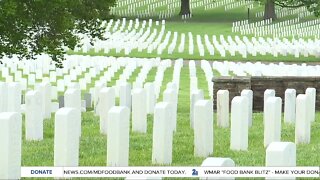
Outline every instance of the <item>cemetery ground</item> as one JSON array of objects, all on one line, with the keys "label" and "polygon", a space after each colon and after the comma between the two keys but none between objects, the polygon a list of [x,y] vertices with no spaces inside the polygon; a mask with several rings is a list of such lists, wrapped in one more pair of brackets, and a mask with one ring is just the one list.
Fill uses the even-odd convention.
[{"label": "cemetery ground", "polygon": [[[265,149],[263,145],[263,113],[253,113],[253,125],[249,130],[249,144],[248,151],[234,151],[230,150],[230,128],[223,128],[217,127],[216,116],[216,112],[214,119],[214,148],[212,156],[217,157],[229,157],[234,160],[237,166],[265,166]],[[184,66],[181,71],[177,121],[177,130],[174,134],[173,139],[173,153],[172,166],[199,166],[204,159],[194,157],[193,131],[190,127],[189,112],[189,71],[188,67]],[[107,141],[106,136],[99,133],[99,117],[94,115],[94,111],[82,112],[82,136],[80,141],[79,166],[105,166],[106,162],[106,149]],[[26,141],[23,128],[22,160],[22,166],[53,166],[54,129],[54,116],[50,116],[53,117],[44,121],[44,139],[41,141]],[[134,133],[130,131],[130,139],[129,166],[151,166],[153,117],[148,115],[148,125],[146,134]],[[311,143],[307,144],[297,145],[297,166],[318,166],[320,161],[320,153],[318,153],[320,148],[320,120],[320,113],[316,113],[316,121],[312,123],[311,134]],[[282,120],[281,141],[287,141],[294,142],[294,125],[285,124]],[[199,89],[203,89],[205,93],[205,99],[209,99],[208,89],[203,70],[198,67],[197,72]],[[161,93],[165,89],[166,84],[172,80],[173,68],[168,68],[165,72]],[[146,81],[153,81],[155,76],[156,68],[153,68],[150,72]],[[121,69],[115,75],[112,81],[108,86],[112,86],[121,72]],[[128,80],[132,82],[139,71],[139,67]],[[162,99],[161,94],[158,103]],[[94,80],[91,84],[93,86]]]},{"label": "cemetery ground", "polygon": [[[200,60],[204,59],[209,60],[219,60],[242,61],[257,61],[276,62],[280,61],[285,62],[315,62],[320,61],[318,57],[311,56],[307,57],[301,56],[297,58],[290,54],[284,56],[280,55],[276,58],[270,54],[262,55],[258,54],[254,56],[250,54],[244,59],[240,54],[236,52],[235,56],[231,56],[230,52],[226,52],[226,57],[221,56],[216,50],[214,56],[210,55],[208,49],[205,48],[204,56],[200,56],[198,48],[195,48],[193,54],[188,53],[189,48],[186,44],[189,44],[188,32],[193,33],[194,43],[195,47],[197,46],[196,35],[203,35],[207,34],[209,38],[213,35],[219,36],[222,35],[226,38],[229,36],[233,37],[237,36],[242,37],[241,32],[232,32],[232,23],[234,22],[248,19],[247,13],[247,8],[243,6],[227,11],[226,12],[222,6],[211,10],[204,11],[203,9],[195,8],[193,11],[193,17],[190,19],[182,20],[180,16],[175,16],[166,20],[165,32],[171,31],[172,32],[185,33],[186,37],[185,42],[186,45],[183,52],[182,53],[178,52],[178,45],[182,39],[178,34],[177,45],[172,54],[168,53],[168,45],[163,51],[162,55],[157,54],[157,50],[153,50],[152,53],[148,53],[146,49],[141,52],[134,48],[129,55],[126,55],[124,51],[118,52],[112,48],[108,54],[102,51],[96,52],[92,49],[87,52],[78,52],[68,51],[69,54],[93,55],[121,57],[138,57],[145,58],[160,57],[163,59],[175,59],[182,58],[186,60]],[[263,10],[263,6],[257,6],[250,10],[250,23],[262,21],[262,17],[255,17],[255,13]],[[295,18],[293,15],[280,18],[274,23],[281,22]],[[312,16],[310,17],[301,18],[301,22],[303,22],[316,19]],[[129,17],[126,17],[127,21],[137,19],[134,17]],[[255,36],[252,34],[247,34],[248,39]],[[140,21],[146,20],[148,22],[149,18],[140,18]],[[260,36],[262,37],[266,37],[274,38],[271,35]],[[173,39],[173,35],[170,36],[169,41],[170,43]],[[313,39],[313,37],[301,37],[306,40],[309,38]],[[153,21],[157,20],[161,22],[162,21],[155,17]],[[160,31],[160,26],[156,30]],[[287,37],[290,40],[292,36]],[[122,19],[122,17],[118,17],[116,18]],[[128,22],[126,26],[128,26]],[[164,36],[162,40],[164,40]]]},{"label": "cemetery ground", "polygon": [[[269,53],[263,55],[258,52],[256,57],[250,54],[245,58],[237,51],[233,57],[227,50],[224,58],[215,50],[215,56],[210,55],[208,49],[204,48],[205,54],[201,56],[198,47],[194,49],[193,54],[188,53],[189,47],[188,32],[192,32],[194,41],[193,46],[197,47],[196,36],[200,34],[202,41],[205,34],[211,37],[215,34],[218,39],[221,34],[226,38],[230,36],[244,37],[238,32],[232,32],[232,23],[238,21],[247,19],[247,9],[242,6],[226,12],[223,7],[205,11],[197,8],[193,10],[193,18],[184,20],[177,16],[167,19],[165,25],[165,34],[169,31],[179,33],[177,43],[172,53],[168,53],[169,47],[167,43],[162,53],[158,54],[156,48],[149,54],[145,48],[141,53],[135,48],[128,56],[123,49],[119,52],[112,48],[107,54],[102,50],[96,52],[93,48],[86,51],[68,51],[68,54],[121,57],[157,58],[173,60],[171,66],[165,70],[160,93],[157,103],[163,101],[163,93],[168,83],[173,81],[175,60],[184,59],[184,65],[181,69],[178,93],[177,126],[176,130],[173,134],[172,155],[172,162],[169,166],[190,166],[199,167],[206,158],[194,157],[194,130],[190,126],[190,85],[191,77],[188,65],[189,60],[204,60],[229,61],[260,62],[289,62],[298,64],[305,62],[319,63],[319,57],[312,56],[304,57],[301,51],[298,58],[291,54],[285,56],[280,54],[276,57]],[[210,157],[232,158],[236,166],[266,166],[266,147],[264,147],[264,133],[263,112],[254,112],[252,118],[253,126],[249,127],[248,138],[248,151],[242,151],[230,150],[231,128],[217,127],[217,112],[214,111],[213,126],[213,152]],[[81,135],[79,147],[79,166],[106,166],[107,156],[107,136],[100,132],[100,116],[96,115],[92,107],[81,113]],[[23,113],[22,130],[22,151],[21,166],[54,166],[55,113],[51,113],[51,118],[43,120],[43,141],[26,141],[25,116]],[[154,115],[148,115],[147,122],[147,134],[132,132],[132,120],[130,115],[129,166],[159,166],[152,163],[153,129]],[[320,112],[316,112],[315,121],[311,123],[311,143],[296,145],[296,166],[320,166]],[[76,80],[71,80],[80,84],[80,79],[85,80],[86,90],[81,90],[81,99],[84,99],[84,94],[101,82],[102,73],[93,77],[89,76],[91,83],[87,82],[85,74],[90,74],[90,70],[97,67],[89,65],[80,75],[76,75]],[[197,81],[196,86],[204,92],[204,99],[216,102],[209,95],[208,78],[203,68],[197,65],[196,70]],[[295,124],[288,124],[284,122],[284,118],[282,113],[281,128],[281,142],[295,142]],[[157,66],[153,66],[147,74],[147,79],[141,83],[156,82]],[[119,66],[120,70],[116,71],[110,82],[107,82],[107,87],[115,86],[125,67]],[[69,74],[67,82],[64,72],[61,76],[53,75],[58,79],[51,83],[57,89],[58,85],[57,80],[63,80],[63,90],[71,82]],[[213,68],[212,76],[217,77],[226,70],[229,76],[236,76],[238,72],[226,69],[219,66],[221,71]],[[262,18],[256,18],[254,14],[263,10],[261,5],[251,10],[250,22],[260,22]],[[133,84],[144,66],[137,66],[127,82]],[[181,40],[181,33],[186,34],[185,45],[183,52],[178,52],[178,46]],[[80,63],[68,70],[68,73],[80,67],[83,61],[79,61]],[[240,70],[243,74],[255,76],[251,65],[251,73]],[[280,22],[294,18],[292,15],[278,20]],[[301,22],[316,19],[312,17],[302,18]],[[10,78],[0,77],[1,81],[8,82]],[[28,90],[38,89],[34,86],[29,85]],[[11,82],[16,74],[10,72]],[[299,74],[313,75],[314,71]],[[22,74],[23,78],[27,81],[29,75]],[[136,17],[127,17],[127,23],[131,18],[134,22]],[[63,96],[64,92],[58,90],[58,96]],[[139,19],[140,23],[145,19],[147,23],[149,18]],[[43,78],[49,78],[50,74],[44,74]],[[151,17],[154,23],[159,19]],[[162,25],[156,27],[159,33]],[[116,98],[116,105],[119,105],[119,98]],[[247,34],[248,39],[255,35]],[[279,69],[275,68],[269,71],[274,72]],[[262,38],[272,37],[265,34]],[[313,37],[301,37],[306,40]],[[37,84],[43,81],[37,78]],[[110,66],[101,71],[106,72]],[[172,34],[169,43],[174,38]],[[87,60],[84,56],[80,60]],[[123,17],[115,17],[121,20]],[[235,63],[233,67],[240,65]],[[38,73],[32,72],[34,76]],[[22,94],[26,94],[25,89]]]}]

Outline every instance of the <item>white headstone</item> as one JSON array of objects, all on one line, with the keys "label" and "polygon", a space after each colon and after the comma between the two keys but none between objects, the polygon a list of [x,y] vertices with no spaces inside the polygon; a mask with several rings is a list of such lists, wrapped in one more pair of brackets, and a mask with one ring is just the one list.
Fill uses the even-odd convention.
[{"label": "white headstone", "polygon": [[64,95],[64,107],[74,108],[77,109],[77,113],[79,113],[79,115],[80,119],[77,119],[77,124],[76,128],[78,132],[79,138],[81,135],[81,93],[79,89],[67,89],[67,90]]},{"label": "white headstone", "polygon": [[78,166],[79,156],[79,133],[77,129],[78,122],[80,121],[80,114],[78,109],[72,108],[61,108],[56,112],[55,117],[54,143],[54,166],[59,167],[73,167]]},{"label": "white headstone", "polygon": [[[265,112],[266,103],[268,98],[273,97],[275,97],[275,90],[271,89],[266,89],[264,93],[264,107],[263,105],[264,110],[263,108],[264,112]],[[264,115],[263,122],[265,122],[265,117]]]},{"label": "white headstone", "polygon": [[57,82],[57,91],[62,92],[66,91],[65,90],[65,83],[63,79],[58,79]]},{"label": "white headstone", "polygon": [[177,87],[178,88],[175,82],[170,82],[168,83],[166,88],[169,89],[173,89],[177,92],[175,93],[179,93],[176,91],[178,91]]},{"label": "white headstone", "polygon": [[166,89],[163,93],[163,100],[164,102],[168,102],[172,104],[173,108],[172,109],[173,113],[172,111],[172,127],[174,132],[176,131],[177,117],[177,95],[175,90],[173,89]]},{"label": "white headstone", "polygon": [[315,120],[315,111],[316,95],[316,89],[314,88],[307,88],[305,93],[309,99],[310,106],[309,113],[310,113],[309,117],[311,122],[314,122]]},{"label": "white headstone", "polygon": [[152,157],[152,164],[155,164],[170,165],[172,161],[172,147],[173,133],[172,128],[170,122],[172,119],[172,108],[173,108],[171,103],[163,102],[161,102],[156,104],[154,113],[153,132],[153,136]]},{"label": "white headstone", "polygon": [[25,130],[26,136],[26,140],[42,140],[43,138],[43,117],[41,113],[43,106],[41,99],[41,93],[38,91],[30,91],[26,93],[26,98],[25,109],[26,107],[25,114],[25,126],[26,132]]},{"label": "white headstone", "polygon": [[52,113],[56,113],[58,111],[59,107],[59,103],[57,102],[52,102],[51,105],[51,111]]},{"label": "white headstone", "polygon": [[295,118],[296,100],[296,90],[294,89],[287,89],[285,92],[285,96],[284,113],[284,122],[291,124],[293,124],[295,122]]},{"label": "white headstone", "polygon": [[0,115],[0,147],[1,145],[0,152],[0,179],[21,179],[21,148],[22,140],[21,142],[22,136],[22,119],[21,114],[14,112],[2,112]]},{"label": "white headstone", "polygon": [[49,76],[50,82],[53,82],[51,83],[56,82],[57,78],[55,77],[57,77],[57,73],[54,71],[50,71],[50,75]]},{"label": "white headstone", "polygon": [[85,79],[84,78],[80,78],[82,79],[79,79],[79,82],[81,90],[86,90],[87,88],[87,84]]},{"label": "white headstone", "polygon": [[198,81],[197,77],[190,77],[190,93],[191,93],[196,90],[198,89]]},{"label": "white headstone", "polygon": [[152,114],[154,113],[154,109],[156,102],[155,88],[153,83],[149,82],[145,84],[144,87],[147,93],[147,112],[148,114]]},{"label": "white headstone", "polygon": [[105,87],[101,89],[99,97],[99,101],[98,106],[101,107],[101,111],[99,111],[100,117],[100,133],[107,135],[108,121],[108,114],[111,108],[115,106],[115,91],[113,87]]},{"label": "white headstone", "polygon": [[119,92],[120,90],[119,94],[120,102],[120,106],[125,106],[129,108],[130,110],[131,108],[131,85],[128,83],[124,83],[119,86]]},{"label": "white headstone", "polygon": [[42,83],[41,83],[39,87],[39,91],[41,95],[42,103],[42,111],[45,119],[50,119],[51,117],[51,87],[50,83],[46,82]]},{"label": "white headstone", "polygon": [[[294,143],[290,142],[274,142],[270,143],[266,150],[266,166],[269,167],[295,167],[296,165],[296,146]],[[295,179],[295,177],[289,178],[279,178],[275,177],[273,178],[265,178],[268,179]]]},{"label": "white headstone", "polygon": [[135,132],[146,133],[147,131],[147,112],[146,108],[147,104],[146,95],[146,90],[141,88],[137,88],[139,89],[133,89],[132,92],[132,131]]},{"label": "white headstone", "polygon": [[130,117],[130,112],[128,108],[124,106],[114,106],[109,110],[108,115],[108,125],[107,129],[108,133],[107,140],[107,166],[128,166],[129,156],[129,139]]},{"label": "white headstone", "polygon": [[[210,158],[207,158],[202,162],[201,167],[235,167],[235,163],[232,159],[228,158],[212,157],[208,157]],[[202,180],[218,180],[222,179],[227,180],[233,180],[236,178],[231,178],[215,177],[217,178],[211,177],[203,177],[199,179]]]},{"label": "white headstone", "polygon": [[95,84],[93,96],[94,101],[93,101],[94,103],[95,115],[99,115],[99,95],[100,91],[104,86],[105,88],[105,84],[101,83],[96,83],[98,84]]},{"label": "white headstone", "polygon": [[203,90],[201,90],[197,89],[197,90],[192,91],[191,95],[190,104],[190,127],[193,128],[194,128],[194,106],[198,100],[202,100],[204,99],[204,95]]},{"label": "white headstone", "polygon": [[8,109],[6,109],[10,112],[19,112],[20,114],[21,108],[21,85],[19,83],[13,82],[8,84]]},{"label": "white headstone", "polygon": [[58,98],[57,87],[55,86],[51,86],[51,90],[50,88],[51,94],[51,100],[57,100]]},{"label": "white headstone", "polygon": [[310,100],[307,95],[301,94],[299,94],[296,99],[296,114],[295,133],[295,143],[298,144],[303,143],[301,144],[306,144],[310,143],[310,131],[311,127],[310,116],[309,112],[311,107],[310,108],[311,103],[307,101],[309,101]]},{"label": "white headstone", "polygon": [[78,89],[81,90],[80,88],[80,84],[75,82],[72,82],[68,84],[68,88]]},{"label": "white headstone", "polygon": [[248,99],[248,124],[250,128],[252,125],[252,118],[253,102],[253,91],[251,90],[246,89],[241,91],[241,96],[247,97]]},{"label": "white headstone", "polygon": [[195,105],[194,108],[194,155],[197,157],[207,157],[213,153],[214,138],[213,127],[213,102],[210,100],[198,100]]},{"label": "white headstone", "polygon": [[266,104],[265,103],[264,114],[265,119],[264,126],[264,146],[267,147],[270,143],[275,142],[280,142],[281,140],[281,116],[282,116],[281,112],[282,102],[280,97],[270,97],[269,99],[268,97]]},{"label": "white headstone", "polygon": [[217,95],[217,123],[218,127],[222,127],[225,128],[229,127],[229,91],[227,90],[218,90]]},{"label": "white headstone", "polygon": [[266,166],[273,166],[280,167],[284,166],[287,167],[296,166],[296,146],[294,143],[290,142],[271,142],[266,150]]},{"label": "white headstone", "polygon": [[7,112],[8,106],[8,83],[4,82],[0,82],[0,112]]},{"label": "white headstone", "polygon": [[234,97],[231,103],[231,132],[230,141],[231,139],[230,145],[230,149],[233,150],[247,150],[248,146],[248,99],[245,97],[237,96],[235,97]]}]

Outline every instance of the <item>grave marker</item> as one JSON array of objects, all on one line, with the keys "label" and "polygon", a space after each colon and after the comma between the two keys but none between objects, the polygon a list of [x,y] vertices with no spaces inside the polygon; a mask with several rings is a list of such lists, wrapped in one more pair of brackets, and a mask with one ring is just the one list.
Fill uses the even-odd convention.
[{"label": "grave marker", "polygon": [[[235,167],[235,163],[232,159],[228,158],[212,157],[208,157],[202,162],[201,167]],[[213,180],[217,179],[218,180],[222,179],[227,180],[234,180],[235,178],[228,177],[228,178],[219,177],[213,178],[215,177],[203,177],[199,179],[202,180]]]},{"label": "grave marker", "polygon": [[241,96],[247,97],[248,99],[248,123],[249,127],[252,127],[252,117],[253,101],[253,91],[251,90],[246,89],[241,91]]},{"label": "grave marker", "polygon": [[133,89],[132,92],[132,130],[133,132],[137,132],[146,133],[147,131],[147,113],[146,108],[147,104],[146,99],[146,90],[141,88],[137,88],[139,89]]},{"label": "grave marker", "polygon": [[81,135],[81,120],[82,122],[81,113],[81,93],[79,89],[68,89],[65,93],[64,95],[64,99],[65,107],[74,108],[78,111],[76,112],[79,113],[79,117],[80,117],[77,121],[76,129],[78,132],[79,138]]},{"label": "grave marker", "polygon": [[219,90],[217,93],[217,123],[218,127],[222,127],[225,128],[229,127],[229,91],[227,90]]},{"label": "grave marker", "polygon": [[279,97],[270,97],[269,99],[268,97],[266,104],[265,103],[264,114],[265,119],[264,126],[264,146],[267,147],[270,143],[275,142],[280,142],[281,140],[281,106],[281,98]]},{"label": "grave marker", "polygon": [[21,109],[21,85],[19,83],[13,82],[11,83],[9,83],[8,88],[8,107],[7,111],[12,112],[16,112],[20,113]]},{"label": "grave marker", "polygon": [[238,96],[234,97],[231,103],[231,134],[230,138],[231,142],[230,143],[230,149],[239,151],[242,150],[247,150],[248,146],[248,99],[245,97]]},{"label": "grave marker", "polygon": [[298,144],[303,143],[307,144],[310,143],[310,131],[311,127],[310,116],[310,111],[309,113],[311,103],[309,102],[310,100],[307,95],[301,94],[299,94],[296,99],[296,114],[295,133],[295,143]]},{"label": "grave marker", "polygon": [[147,113],[149,114],[153,114],[154,112],[154,108],[156,103],[156,99],[155,90],[154,83],[149,82],[145,84],[144,87],[147,93]]},{"label": "grave marker", "polygon": [[64,96],[59,96],[58,99],[59,104],[59,108],[63,108],[64,106]]},{"label": "grave marker", "polygon": [[175,90],[173,89],[166,89],[163,93],[163,101],[166,102],[171,103],[173,107],[172,110],[172,127],[174,132],[176,131],[177,117],[177,95]]},{"label": "grave marker", "polygon": [[315,111],[316,95],[316,89],[314,88],[307,88],[305,93],[309,99],[310,106],[309,113],[310,113],[309,117],[311,122],[314,122],[315,120]]},{"label": "grave marker", "polygon": [[74,167],[78,166],[79,162],[79,133],[77,129],[78,123],[80,120],[80,113],[78,109],[74,108],[70,108],[66,107],[67,108],[62,108],[57,111],[55,115],[55,119],[54,142],[54,166],[59,167]]},{"label": "grave marker", "polygon": [[204,98],[203,90],[198,90],[200,89],[194,91],[191,93],[190,112],[190,124],[191,128],[194,128],[194,106],[198,100],[203,100]]},{"label": "grave marker", "polygon": [[109,120],[108,119],[109,115],[108,115],[111,108],[115,106],[115,92],[114,87],[105,87],[101,89],[99,96],[99,102],[98,104],[102,111],[99,111],[100,119],[100,133],[107,135],[108,131],[107,130],[109,125],[108,124]]},{"label": "grave marker", "polygon": [[84,93],[84,99],[86,102],[86,108],[91,108],[92,106],[92,95],[89,93]]},{"label": "grave marker", "polygon": [[128,166],[129,154],[129,138],[130,116],[130,112],[128,108],[124,106],[113,106],[108,113],[108,125],[107,129],[108,133],[107,140],[107,166]]},{"label": "grave marker", "polygon": [[293,124],[295,121],[296,98],[296,90],[294,89],[287,89],[285,92],[285,97],[284,114],[284,122],[291,124]]},{"label": "grave marker", "polygon": [[[25,109],[26,107],[25,114],[25,118],[26,140],[42,140],[43,138],[43,117],[41,113],[43,106],[41,99],[41,93],[38,91],[28,91],[26,95],[26,100]],[[50,108],[50,112],[51,114],[51,110]]]},{"label": "grave marker", "polygon": [[51,117],[51,87],[50,83],[46,82],[43,83],[42,82],[38,88],[41,95],[42,103],[42,109],[43,115],[45,119],[50,119]]},{"label": "grave marker", "polygon": [[173,108],[171,103],[164,102],[156,103],[154,115],[153,134],[152,158],[152,164],[170,165],[172,161],[172,144],[173,136],[172,127],[170,126],[170,122],[172,119],[172,108]]},{"label": "grave marker", "polygon": [[289,167],[296,166],[296,146],[294,143],[290,142],[271,142],[266,150],[266,166],[273,167],[271,166],[282,167],[282,166]]},{"label": "grave marker", "polygon": [[131,108],[131,85],[128,83],[124,83],[119,86],[119,89],[120,93],[119,91],[120,102],[120,106],[125,106],[129,108],[130,110]]},{"label": "grave marker", "polygon": [[0,179],[21,179],[21,148],[22,140],[21,142],[22,136],[22,119],[21,114],[14,112],[2,112],[0,115],[0,141],[1,145],[0,152]]},{"label": "grave marker", "polygon": [[213,153],[214,138],[213,127],[213,104],[211,100],[199,100],[195,103],[194,110],[194,155],[197,157],[207,157],[211,154]]},{"label": "grave marker", "polygon": [[[264,93],[264,101],[263,110],[265,113],[266,102],[267,104],[267,99],[271,97],[275,97],[275,90],[271,89],[266,89]],[[263,122],[265,122],[265,115],[263,118]]]},{"label": "grave marker", "polygon": [[7,112],[8,104],[8,83],[4,82],[0,82],[0,100],[1,98],[0,103],[0,112]]}]

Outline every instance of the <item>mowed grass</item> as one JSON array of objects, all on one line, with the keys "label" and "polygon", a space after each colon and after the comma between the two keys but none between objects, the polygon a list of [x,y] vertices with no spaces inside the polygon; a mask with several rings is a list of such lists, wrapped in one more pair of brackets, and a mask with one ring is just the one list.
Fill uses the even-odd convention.
[{"label": "mowed grass", "polygon": [[[194,140],[193,131],[190,127],[189,106],[189,93],[190,89],[189,84],[189,68],[183,67],[181,72],[180,81],[179,98],[177,122],[177,130],[173,136],[172,166],[199,166],[205,158],[200,158],[194,157],[194,147],[193,142]],[[265,149],[263,145],[263,126],[262,113],[253,113],[253,125],[249,130],[249,146],[248,151],[234,151],[230,150],[230,128],[218,128],[216,125],[216,113],[214,119],[214,151],[211,157],[229,157],[233,159],[237,166],[265,166]],[[94,111],[82,113],[82,136],[80,140],[79,166],[106,166],[107,142],[107,137],[99,133],[99,117],[94,115]],[[52,114],[52,118],[44,121],[44,140],[40,141],[25,141],[25,129],[23,127],[22,161],[22,166],[54,166],[54,114]],[[153,116],[149,114],[148,119],[148,129],[146,134],[137,133],[130,131],[130,143],[129,166],[151,166],[152,148]],[[320,114],[316,113],[316,121],[312,124],[311,133],[311,144],[297,145],[297,166],[320,166]],[[282,123],[282,141],[287,141],[294,142],[294,133],[295,135],[294,125],[289,125]],[[205,97],[208,98],[207,83],[205,80],[204,72],[198,67],[197,74],[199,80],[198,85],[205,93]],[[168,68],[165,72],[163,84],[161,91],[165,90],[165,85],[172,80],[173,74],[173,68]],[[154,67],[149,74],[147,81],[153,81],[155,76],[156,69]],[[109,85],[114,85],[115,77]],[[158,101],[162,101],[162,96],[160,96]],[[136,75],[139,71],[133,73]],[[131,81],[135,78],[130,78]]]}]

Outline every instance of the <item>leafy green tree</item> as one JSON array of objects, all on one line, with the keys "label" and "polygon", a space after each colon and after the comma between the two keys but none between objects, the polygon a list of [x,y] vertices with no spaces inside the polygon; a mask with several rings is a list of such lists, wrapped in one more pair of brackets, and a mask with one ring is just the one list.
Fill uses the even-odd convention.
[{"label": "leafy green tree", "polygon": [[103,33],[105,29],[102,22],[110,18],[109,12],[111,7],[115,5],[115,0],[0,0],[0,57],[6,55],[11,55],[15,54],[21,57],[33,58],[37,54],[45,53],[49,54],[56,63],[57,66],[61,66],[65,47],[73,49],[80,40],[78,34],[87,34],[91,39],[98,38],[103,38]]},{"label": "leafy green tree", "polygon": [[275,20],[277,18],[275,10],[275,7],[276,5],[283,8],[296,8],[305,6],[308,10],[312,12],[317,16],[319,16],[320,14],[320,1],[318,0],[256,0],[265,4],[265,8],[264,19],[273,19]]}]

